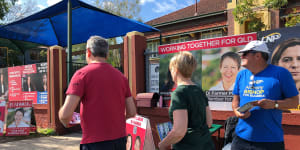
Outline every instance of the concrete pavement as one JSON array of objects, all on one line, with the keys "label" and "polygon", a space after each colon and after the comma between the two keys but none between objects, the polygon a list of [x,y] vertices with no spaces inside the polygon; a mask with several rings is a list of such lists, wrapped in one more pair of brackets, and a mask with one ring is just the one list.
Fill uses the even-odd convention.
[{"label": "concrete pavement", "polygon": [[33,138],[15,141],[3,143],[0,143],[0,150],[79,150],[79,146],[81,138],[81,133],[73,133],[69,134],[61,136],[53,136],[43,137]]}]

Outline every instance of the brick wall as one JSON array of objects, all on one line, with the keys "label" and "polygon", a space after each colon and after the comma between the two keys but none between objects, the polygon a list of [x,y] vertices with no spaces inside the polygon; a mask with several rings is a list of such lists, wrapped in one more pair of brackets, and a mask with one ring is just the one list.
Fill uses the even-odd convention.
[{"label": "brick wall", "polygon": [[42,128],[50,128],[50,118],[47,116],[49,116],[48,113],[48,109],[40,109],[34,108],[34,113],[36,122],[36,126]]},{"label": "brick wall", "polygon": [[233,9],[229,10],[228,9],[227,16],[228,31],[228,36],[234,35],[234,19],[233,12],[232,14]]}]

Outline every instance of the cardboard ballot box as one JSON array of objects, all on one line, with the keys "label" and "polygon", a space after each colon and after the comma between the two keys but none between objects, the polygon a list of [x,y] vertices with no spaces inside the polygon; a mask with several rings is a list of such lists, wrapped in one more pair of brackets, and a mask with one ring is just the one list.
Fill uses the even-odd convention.
[{"label": "cardboard ballot box", "polygon": [[136,98],[138,108],[139,107],[154,107],[156,106],[160,96],[159,95],[158,93],[140,93],[138,94],[137,94]]}]

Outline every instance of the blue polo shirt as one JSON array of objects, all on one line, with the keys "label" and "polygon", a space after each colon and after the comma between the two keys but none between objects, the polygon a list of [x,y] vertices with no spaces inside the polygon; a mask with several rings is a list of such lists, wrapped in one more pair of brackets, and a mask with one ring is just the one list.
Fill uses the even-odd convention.
[{"label": "blue polo shirt", "polygon": [[[296,87],[295,83],[289,71],[284,68],[270,64],[269,66],[262,71],[254,75],[247,69],[241,70],[238,74],[235,82],[235,86],[233,92],[234,95],[240,95],[240,107],[247,103],[253,101],[264,99],[277,100],[281,100],[292,97],[298,95],[298,91]],[[241,138],[249,141],[258,142],[283,142],[283,132],[281,124],[282,120],[282,111],[277,109],[264,109],[257,106],[250,110],[251,114],[250,118],[244,119],[239,119],[238,123],[236,127],[236,134]]]}]

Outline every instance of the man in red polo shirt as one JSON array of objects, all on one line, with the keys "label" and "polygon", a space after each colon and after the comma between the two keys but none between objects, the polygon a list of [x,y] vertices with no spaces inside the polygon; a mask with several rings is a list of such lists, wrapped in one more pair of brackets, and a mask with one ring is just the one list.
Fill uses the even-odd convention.
[{"label": "man in red polo shirt", "polygon": [[126,118],[134,117],[136,113],[136,109],[135,106],[126,77],[119,71],[106,62],[108,51],[108,43],[104,38],[97,36],[93,36],[87,41],[86,58],[88,65],[78,71],[73,75],[66,94],[67,96],[63,105],[59,112],[59,117],[64,126],[68,127],[69,122],[72,118],[73,113],[79,102],[81,102],[80,111],[82,134],[82,140],[80,145],[80,149],[85,150],[92,150],[96,149],[107,150],[126,150]]}]

